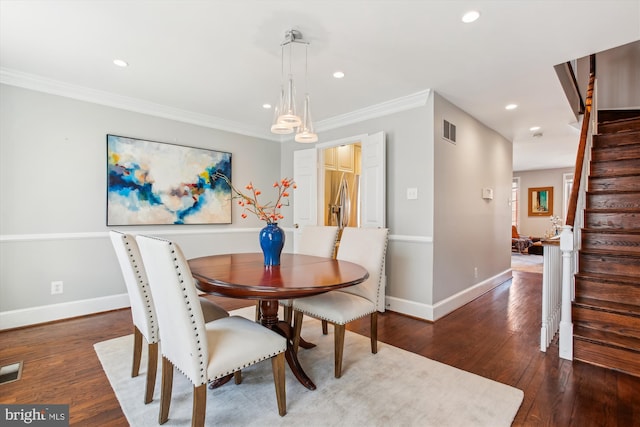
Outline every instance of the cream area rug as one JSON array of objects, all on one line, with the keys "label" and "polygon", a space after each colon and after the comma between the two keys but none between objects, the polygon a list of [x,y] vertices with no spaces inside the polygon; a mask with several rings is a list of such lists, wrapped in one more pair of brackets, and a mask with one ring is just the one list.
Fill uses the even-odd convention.
[{"label": "cream area rug", "polygon": [[[286,389],[287,413],[283,418],[278,415],[271,365],[268,360],[243,370],[243,382],[238,386],[232,381],[215,390],[207,390],[206,425],[229,426],[443,426],[510,426],[523,399],[523,391],[379,342],[377,355],[370,353],[370,338],[346,331],[342,378],[334,379],[333,346],[333,334],[331,325],[327,336],[322,336],[320,322],[305,317],[302,334],[307,340],[317,344],[316,348],[299,351],[300,362],[317,387],[314,391],[308,390],[297,381],[287,366],[286,371]],[[153,401],[145,406],[143,402],[146,374],[146,354],[144,354],[139,377],[130,377],[133,337],[130,335],[94,344],[95,350],[126,417],[131,426],[157,426],[160,395],[160,372],[159,372]],[[192,384],[176,370],[169,419],[165,426],[190,426],[192,402]],[[230,313],[253,319],[254,308],[250,307]]]}]

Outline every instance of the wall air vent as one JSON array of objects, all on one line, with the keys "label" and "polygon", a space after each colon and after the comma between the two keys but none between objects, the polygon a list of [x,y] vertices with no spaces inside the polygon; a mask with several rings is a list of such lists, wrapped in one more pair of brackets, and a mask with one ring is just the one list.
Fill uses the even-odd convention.
[{"label": "wall air vent", "polygon": [[455,144],[456,142],[456,126],[446,120],[443,120],[443,138],[448,141]]}]

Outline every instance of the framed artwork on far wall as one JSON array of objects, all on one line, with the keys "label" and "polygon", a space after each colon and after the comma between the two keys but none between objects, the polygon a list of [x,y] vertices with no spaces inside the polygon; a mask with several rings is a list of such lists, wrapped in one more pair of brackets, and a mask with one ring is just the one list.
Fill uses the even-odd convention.
[{"label": "framed artwork on far wall", "polygon": [[231,188],[224,180],[214,178],[216,172],[220,172],[231,178],[231,153],[206,149],[170,144],[114,135],[107,135],[107,226],[138,225],[201,224],[231,224]]},{"label": "framed artwork on far wall", "polygon": [[537,187],[537,188],[528,188],[528,216],[553,216],[553,187]]}]

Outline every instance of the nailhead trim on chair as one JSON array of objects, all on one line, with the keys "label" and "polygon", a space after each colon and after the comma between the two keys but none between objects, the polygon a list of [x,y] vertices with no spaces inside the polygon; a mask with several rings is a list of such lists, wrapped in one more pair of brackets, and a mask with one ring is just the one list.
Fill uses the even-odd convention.
[{"label": "nailhead trim on chair", "polygon": [[148,328],[150,336],[149,337],[145,337],[149,343],[156,343],[159,341],[157,325],[153,310],[151,310],[152,305],[149,284],[144,279],[139,265],[137,264],[136,259],[133,255],[131,250],[129,241],[131,237],[125,234],[121,233],[126,246],[130,261],[133,268],[137,274],[137,278],[144,296],[146,304],[149,323]]},{"label": "nailhead trim on chair", "polygon": [[[197,343],[200,344],[199,334],[197,331],[197,326],[193,311],[188,300],[188,296],[186,292],[186,287],[184,284],[183,274],[177,261],[177,257],[173,256],[174,267],[179,281],[182,285],[183,298],[184,298],[190,317]],[[205,367],[206,367],[208,361],[206,361],[201,346],[199,346],[197,355],[200,367],[199,382],[192,380],[193,383],[197,385],[206,384],[208,379]],[[175,254],[176,252],[174,248],[173,242],[167,241],[171,249],[171,253]]]},{"label": "nailhead trim on chair", "polygon": [[[386,262],[386,254],[388,243],[388,230],[387,232],[387,239],[385,239],[385,245],[383,250],[382,259],[382,265],[380,271],[379,279],[378,283],[376,299],[376,309],[377,311],[378,306],[379,308],[381,295],[380,294],[381,287],[380,285],[383,279],[384,275],[384,269]],[[384,299],[384,294],[383,297]]]},{"label": "nailhead trim on chair", "polygon": [[372,312],[368,312],[360,316],[358,316],[351,318],[343,323],[337,323],[332,320],[325,318],[314,313],[307,312],[303,310],[299,309],[295,310],[301,312],[304,314],[317,319],[320,320],[324,320],[330,323],[335,324],[339,324],[341,325],[346,324],[358,319],[368,316],[374,312],[377,310],[375,308]]}]

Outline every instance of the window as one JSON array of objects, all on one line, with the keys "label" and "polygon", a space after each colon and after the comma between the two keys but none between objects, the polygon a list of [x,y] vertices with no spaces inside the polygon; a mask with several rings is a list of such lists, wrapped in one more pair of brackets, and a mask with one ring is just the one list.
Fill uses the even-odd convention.
[{"label": "window", "polygon": [[571,196],[574,178],[574,173],[564,173],[563,176],[564,189],[563,200],[563,222],[566,220],[568,208],[569,200]]},{"label": "window", "polygon": [[512,216],[512,226],[515,226],[519,231],[519,222],[520,210],[519,206],[520,198],[520,178],[515,176],[512,180],[511,202]]}]

